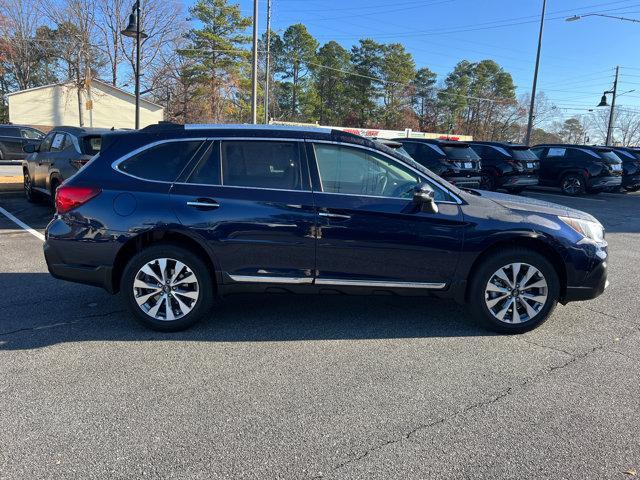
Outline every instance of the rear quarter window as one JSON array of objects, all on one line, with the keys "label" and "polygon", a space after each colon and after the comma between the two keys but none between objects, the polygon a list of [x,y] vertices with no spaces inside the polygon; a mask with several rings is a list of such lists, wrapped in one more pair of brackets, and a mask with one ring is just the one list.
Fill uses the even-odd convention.
[{"label": "rear quarter window", "polygon": [[173,182],[179,175],[196,153],[203,142],[194,140],[192,141],[171,141],[151,146],[137,153],[118,164],[117,168],[121,171],[139,178],[156,181]]}]

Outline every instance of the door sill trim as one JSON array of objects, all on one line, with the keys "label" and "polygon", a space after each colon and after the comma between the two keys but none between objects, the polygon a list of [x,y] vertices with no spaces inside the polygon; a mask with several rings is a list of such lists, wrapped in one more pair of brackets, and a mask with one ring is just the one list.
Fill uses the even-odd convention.
[{"label": "door sill trim", "polygon": [[240,283],[263,283],[286,284],[310,284],[313,282],[313,278],[307,277],[284,277],[264,276],[242,275],[229,275],[229,277],[232,281]]},{"label": "door sill trim", "polygon": [[390,288],[400,288],[423,289],[443,289],[446,287],[446,283],[434,283],[412,282],[375,281],[366,281],[342,279],[316,278],[314,284],[321,285],[367,287]]}]

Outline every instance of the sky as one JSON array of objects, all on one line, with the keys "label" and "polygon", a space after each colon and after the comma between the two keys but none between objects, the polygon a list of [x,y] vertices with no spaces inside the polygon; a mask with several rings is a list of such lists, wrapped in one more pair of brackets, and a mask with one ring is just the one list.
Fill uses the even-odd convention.
[{"label": "sky", "polygon": [[[478,61],[484,59],[493,59],[512,75],[519,95],[531,92],[542,0],[397,0],[393,2],[381,0],[272,0],[272,29],[281,32],[293,23],[303,23],[321,44],[334,39],[348,49],[361,38],[369,38],[382,43],[400,42],[413,55],[417,67],[429,67],[441,81],[459,60]],[[640,19],[640,0],[548,0],[537,92],[543,91],[557,106],[562,116],[589,115],[588,110],[595,108],[603,92],[612,88],[615,65],[621,66],[618,93],[635,90],[618,98],[618,105],[629,110],[640,109],[640,24],[595,16],[584,17],[574,22],[564,21],[569,16],[596,13]],[[259,0],[260,34],[266,29],[266,0]],[[253,15],[253,0],[238,0],[243,15]]]}]

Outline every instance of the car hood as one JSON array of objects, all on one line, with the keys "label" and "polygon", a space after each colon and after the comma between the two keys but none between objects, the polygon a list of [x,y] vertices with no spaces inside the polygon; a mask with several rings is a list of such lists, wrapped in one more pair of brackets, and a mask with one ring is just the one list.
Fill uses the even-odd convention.
[{"label": "car hood", "polygon": [[579,210],[553,203],[531,198],[506,194],[488,191],[483,191],[475,190],[474,192],[480,195],[481,198],[491,201],[509,210],[514,211],[521,212],[521,214],[531,213],[536,214],[543,214],[568,217],[592,221],[598,221],[595,217],[585,212]]}]

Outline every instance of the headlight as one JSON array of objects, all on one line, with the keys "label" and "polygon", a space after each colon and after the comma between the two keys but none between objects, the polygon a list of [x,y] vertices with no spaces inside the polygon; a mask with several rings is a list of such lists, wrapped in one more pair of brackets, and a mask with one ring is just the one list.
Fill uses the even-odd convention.
[{"label": "headlight", "polygon": [[584,237],[599,243],[604,242],[604,227],[598,222],[560,216],[559,219],[569,226]]}]

